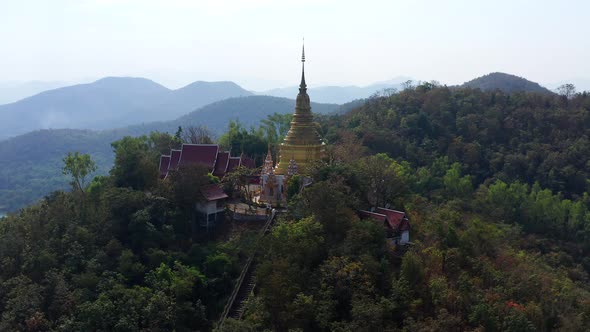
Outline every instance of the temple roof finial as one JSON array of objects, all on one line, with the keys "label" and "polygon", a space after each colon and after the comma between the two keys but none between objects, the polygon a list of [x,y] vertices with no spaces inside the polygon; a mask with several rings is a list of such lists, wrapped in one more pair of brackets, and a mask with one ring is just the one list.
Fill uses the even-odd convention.
[{"label": "temple roof finial", "polygon": [[305,92],[306,90],[305,76],[304,72],[305,54],[304,44],[304,40],[303,39],[302,54],[302,76],[300,86],[300,92]]},{"label": "temple roof finial", "polygon": [[303,39],[302,54],[302,62],[305,62],[305,54],[304,43],[304,39]]}]

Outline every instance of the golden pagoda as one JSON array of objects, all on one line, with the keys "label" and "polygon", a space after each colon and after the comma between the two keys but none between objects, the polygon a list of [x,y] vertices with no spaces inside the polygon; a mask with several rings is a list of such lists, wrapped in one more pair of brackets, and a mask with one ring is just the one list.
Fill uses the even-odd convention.
[{"label": "golden pagoda", "polygon": [[307,93],[304,71],[305,53],[303,47],[302,56],[302,75],[296,102],[295,111],[293,115],[289,130],[279,148],[279,162],[276,167],[275,174],[282,175],[287,175],[289,164],[292,160],[297,164],[299,173],[305,173],[309,165],[315,161],[320,160],[324,154],[325,146],[320,137],[313,122],[313,115],[311,111],[310,99]]}]

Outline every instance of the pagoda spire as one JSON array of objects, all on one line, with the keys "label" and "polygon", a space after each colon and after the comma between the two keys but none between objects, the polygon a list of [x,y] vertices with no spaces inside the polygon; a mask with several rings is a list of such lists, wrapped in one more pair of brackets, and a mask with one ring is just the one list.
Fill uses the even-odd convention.
[{"label": "pagoda spire", "polygon": [[263,167],[262,172],[262,174],[273,174],[274,172],[273,165],[274,167],[273,162],[270,144],[269,142],[268,146],[268,150]]},{"label": "pagoda spire", "polygon": [[279,160],[277,165],[274,170],[277,175],[289,175],[289,164],[297,167],[291,167],[291,173],[297,172],[301,174],[305,173],[311,163],[322,158],[325,148],[320,136],[313,121],[313,114],[311,110],[311,104],[305,80],[305,50],[303,44],[301,57],[302,67],[301,82],[299,88],[299,92],[296,98],[295,105],[295,111],[293,114],[289,130],[283,141],[279,146]]},{"label": "pagoda spire", "polygon": [[303,41],[302,50],[302,58],[301,63],[302,61],[302,73],[301,82],[299,87],[300,93],[302,93],[306,92],[306,86],[304,69],[305,59],[305,54],[304,43]]}]

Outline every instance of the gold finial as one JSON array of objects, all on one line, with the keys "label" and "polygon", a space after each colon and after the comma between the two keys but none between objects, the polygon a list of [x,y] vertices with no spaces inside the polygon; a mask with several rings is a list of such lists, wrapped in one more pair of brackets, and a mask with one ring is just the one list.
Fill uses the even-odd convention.
[{"label": "gold finial", "polygon": [[305,56],[304,41],[304,37],[303,39],[302,54],[302,62],[305,62]]},{"label": "gold finial", "polygon": [[302,53],[302,74],[300,86],[300,93],[305,92],[306,90],[305,76],[304,72],[305,54],[304,44],[304,40],[303,38]]}]

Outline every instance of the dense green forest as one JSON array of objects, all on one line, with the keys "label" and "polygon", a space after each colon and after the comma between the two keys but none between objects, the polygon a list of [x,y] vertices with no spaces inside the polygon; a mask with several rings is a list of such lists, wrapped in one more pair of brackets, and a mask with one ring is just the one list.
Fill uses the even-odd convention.
[{"label": "dense green forest", "polygon": [[[590,324],[590,198],[588,194],[590,97],[586,94],[567,96],[456,89],[424,84],[387,96],[372,98],[359,108],[342,116],[318,116],[318,131],[329,144],[326,159],[309,170],[314,183],[304,188],[290,188],[289,207],[261,243],[256,292],[248,301],[243,320],[228,320],[223,331],[585,331]],[[212,330],[257,237],[255,226],[228,222],[209,234],[194,225],[191,204],[201,199],[198,188],[214,180],[201,168],[183,169],[166,182],[157,178],[157,156],[181,141],[177,136],[155,133],[137,138],[127,137],[113,144],[116,159],[108,176],[94,178],[87,186],[75,180],[85,174],[76,171],[92,164],[68,157],[65,170],[72,178],[72,191],[51,193],[42,201],[0,221],[0,330],[55,331],[81,331]],[[274,147],[284,133],[288,118],[275,115],[251,131],[233,122],[219,143],[258,156],[263,155],[269,142]],[[403,252],[386,244],[384,228],[374,222],[358,220],[356,209],[387,204],[406,211],[410,216],[412,245]]]},{"label": "dense green forest", "polygon": [[567,99],[563,96],[528,93],[505,94],[498,91],[484,92],[477,90],[440,87],[427,83],[388,97],[374,98],[361,107],[341,117],[331,117],[325,126],[324,132],[328,140],[334,142],[342,138],[340,132],[351,133],[373,152],[383,152],[418,167],[430,165],[441,157],[448,157],[450,162],[459,162],[466,173],[474,177],[476,185],[488,180],[519,181],[532,184],[536,181],[543,187],[562,193],[568,197],[580,195],[588,190],[590,169],[587,157],[590,153],[590,94],[581,93]]}]

